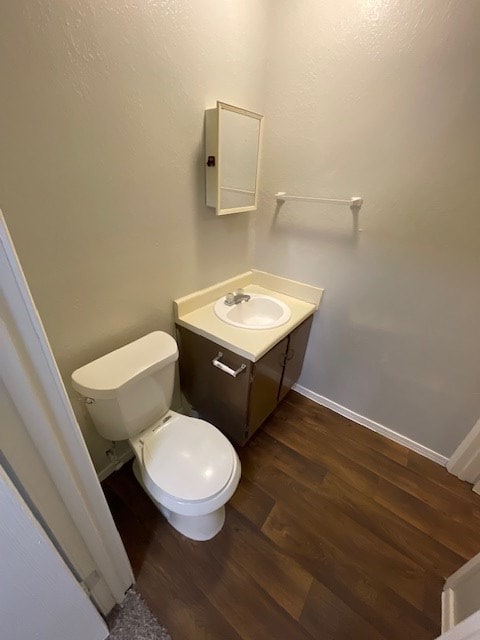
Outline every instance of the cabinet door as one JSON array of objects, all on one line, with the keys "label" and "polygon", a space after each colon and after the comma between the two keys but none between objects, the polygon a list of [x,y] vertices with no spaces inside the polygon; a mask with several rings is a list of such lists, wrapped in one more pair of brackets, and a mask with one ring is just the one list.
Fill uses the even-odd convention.
[{"label": "cabinet door", "polygon": [[282,382],[279,393],[278,400],[280,401],[297,381],[300,376],[302,368],[313,316],[310,316],[289,335],[289,342],[285,360],[285,364]]},{"label": "cabinet door", "polygon": [[[247,412],[252,362],[224,348],[213,342],[182,327],[177,327],[180,355],[179,359],[181,386],[183,393],[194,409],[198,411],[205,420],[209,421],[232,440],[242,445],[246,442]],[[214,366],[213,361],[222,352],[220,361],[235,371],[245,364],[241,373],[234,377]]]},{"label": "cabinet door", "polygon": [[254,433],[275,408],[277,406],[288,343],[288,336],[269,351],[258,361],[254,364],[250,395],[248,426],[248,438]]}]

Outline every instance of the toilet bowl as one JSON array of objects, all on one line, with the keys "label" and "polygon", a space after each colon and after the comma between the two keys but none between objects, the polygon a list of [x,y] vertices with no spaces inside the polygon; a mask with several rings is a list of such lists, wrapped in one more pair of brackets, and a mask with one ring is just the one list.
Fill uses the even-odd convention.
[{"label": "toilet bowl", "polygon": [[135,456],[133,470],[137,479],[171,526],[187,537],[196,540],[208,540],[221,531],[225,518],[225,505],[237,488],[241,472],[240,462],[232,445],[218,429],[206,421],[182,415],[170,409],[173,391],[174,367],[178,352],[175,341],[166,333],[154,332],[96,360],[72,373],[72,382],[75,389],[87,399],[87,408],[99,433],[109,440],[128,439]]},{"label": "toilet bowl", "polygon": [[130,441],[136,457],[133,468],[135,476],[170,524],[185,536],[195,540],[208,540],[215,536],[222,528],[225,518],[225,505],[237,488],[241,472],[240,461],[231,443],[210,423],[170,411],[160,422]]}]

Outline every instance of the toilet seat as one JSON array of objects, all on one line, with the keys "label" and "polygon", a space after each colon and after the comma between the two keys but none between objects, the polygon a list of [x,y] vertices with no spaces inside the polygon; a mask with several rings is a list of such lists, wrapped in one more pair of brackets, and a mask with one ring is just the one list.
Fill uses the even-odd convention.
[{"label": "toilet seat", "polygon": [[205,421],[170,412],[160,423],[141,435],[143,447],[142,454],[144,469],[157,491],[167,495],[176,502],[196,503],[211,499],[222,491],[230,481],[236,465],[236,454],[231,444],[219,430]]}]

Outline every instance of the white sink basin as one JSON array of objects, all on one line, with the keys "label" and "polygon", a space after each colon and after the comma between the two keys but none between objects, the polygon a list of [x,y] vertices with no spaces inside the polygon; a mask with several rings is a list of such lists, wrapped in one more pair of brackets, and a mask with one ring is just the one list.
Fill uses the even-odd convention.
[{"label": "white sink basin", "polygon": [[215,315],[228,324],[238,327],[249,329],[266,329],[278,327],[288,322],[291,316],[291,310],[285,303],[273,297],[267,295],[251,293],[249,300],[231,306],[225,305],[225,297],[223,297],[216,302],[214,306]]}]

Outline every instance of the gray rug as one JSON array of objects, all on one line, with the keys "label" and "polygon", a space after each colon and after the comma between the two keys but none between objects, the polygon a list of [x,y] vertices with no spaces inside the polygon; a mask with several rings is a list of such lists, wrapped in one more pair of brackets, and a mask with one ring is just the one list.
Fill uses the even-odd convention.
[{"label": "gray rug", "polygon": [[122,604],[115,607],[108,617],[107,622],[110,631],[109,640],[172,640],[167,630],[160,625],[146,604],[133,587],[128,592],[126,598]]}]

